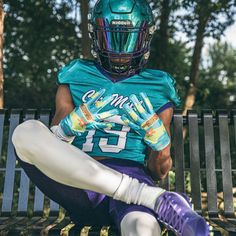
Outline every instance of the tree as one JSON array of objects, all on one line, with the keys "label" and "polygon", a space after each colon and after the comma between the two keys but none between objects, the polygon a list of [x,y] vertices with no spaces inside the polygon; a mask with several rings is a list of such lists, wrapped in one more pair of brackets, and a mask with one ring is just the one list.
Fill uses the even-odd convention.
[{"label": "tree", "polygon": [[3,7],[3,0],[0,0],[0,108],[3,108],[4,101],[3,90],[4,81],[3,70],[3,39],[4,25],[4,21],[5,13]]},{"label": "tree", "polygon": [[187,83],[185,79],[188,75],[189,71],[190,51],[187,47],[185,43],[175,39],[174,35],[176,31],[175,23],[176,21],[176,17],[174,13],[178,10],[180,6],[180,2],[171,0],[153,1],[149,1],[151,7],[154,13],[155,19],[157,22],[157,29],[154,35],[151,45],[151,52],[150,59],[148,65],[149,67],[159,69],[166,71],[172,75],[177,81],[177,85],[179,92],[180,98],[185,96],[184,90],[185,91],[187,87]]},{"label": "tree", "polygon": [[234,22],[234,18],[235,8],[236,4],[234,0],[202,0],[198,1],[190,0],[183,0],[183,7],[187,13],[181,18],[181,25],[187,34],[190,39],[195,39],[195,41],[190,71],[190,76],[188,89],[186,95],[184,109],[184,114],[186,114],[187,110],[192,108],[195,102],[195,100],[197,89],[196,85],[199,77],[199,68],[202,50],[205,37],[210,37],[219,38],[223,33],[226,28]]},{"label": "tree", "polygon": [[149,1],[151,6],[154,13],[155,19],[158,23],[157,25],[157,29],[153,36],[152,45],[151,56],[152,66],[154,66],[159,69],[164,70],[168,68],[169,63],[168,58],[169,50],[170,43],[171,45],[170,39],[173,39],[174,35],[173,36],[174,30],[174,24],[173,13],[178,9],[179,5],[178,1],[168,0],[164,0],[160,1]]},{"label": "tree", "polygon": [[5,25],[4,65],[5,81],[5,107],[11,108],[14,107],[34,108],[53,107],[56,88],[56,79],[59,68],[73,59],[77,58],[81,55],[80,40],[77,35],[75,22],[70,16],[73,11],[72,6],[68,1],[60,1],[59,5],[57,0],[35,0],[13,1],[8,0],[6,3],[7,15]]},{"label": "tree", "polygon": [[80,27],[81,25],[81,31],[82,35],[81,42],[82,53],[84,58],[90,58],[92,57],[91,52],[91,41],[89,37],[88,28],[88,19],[89,5],[89,1],[87,0],[79,0],[80,4],[80,8],[81,22]]}]

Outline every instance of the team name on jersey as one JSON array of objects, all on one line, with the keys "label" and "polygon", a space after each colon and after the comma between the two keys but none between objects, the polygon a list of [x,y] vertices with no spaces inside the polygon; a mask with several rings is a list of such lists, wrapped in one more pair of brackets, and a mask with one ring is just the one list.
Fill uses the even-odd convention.
[{"label": "team name on jersey", "polygon": [[[115,107],[120,107],[118,108],[122,109],[124,104],[127,103],[131,107],[133,107],[133,104],[130,103],[132,102],[127,102],[128,101],[129,99],[129,97],[117,94],[112,94],[113,98],[113,99],[110,104],[111,105]],[[84,94],[82,98],[82,100],[84,103],[87,102],[88,98],[92,97],[95,93],[97,91],[93,90],[90,90]]]}]

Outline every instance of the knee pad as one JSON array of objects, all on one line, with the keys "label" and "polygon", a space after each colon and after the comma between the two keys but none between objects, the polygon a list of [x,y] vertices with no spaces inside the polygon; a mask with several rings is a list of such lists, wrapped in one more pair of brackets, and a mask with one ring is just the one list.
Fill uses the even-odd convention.
[{"label": "knee pad", "polygon": [[40,129],[43,127],[47,129],[45,125],[41,122],[37,120],[28,120],[17,126],[14,131],[12,137],[12,142],[15,148],[17,154],[19,158],[28,163],[32,164],[32,163],[27,156],[31,156],[29,154],[34,152],[35,145],[33,145],[37,143],[37,137],[40,133]]},{"label": "knee pad", "polygon": [[36,135],[38,131],[38,129],[45,125],[44,124],[37,120],[30,120],[26,121],[17,126],[14,131],[12,137],[12,141],[14,145],[16,145],[20,142],[24,141],[29,135],[32,139],[34,134],[35,135]]},{"label": "knee pad", "polygon": [[161,234],[161,230],[158,222],[154,216],[149,214],[145,212],[135,211],[133,211],[124,216],[124,218],[122,219],[120,227],[121,227],[121,235],[124,236],[160,236]]}]

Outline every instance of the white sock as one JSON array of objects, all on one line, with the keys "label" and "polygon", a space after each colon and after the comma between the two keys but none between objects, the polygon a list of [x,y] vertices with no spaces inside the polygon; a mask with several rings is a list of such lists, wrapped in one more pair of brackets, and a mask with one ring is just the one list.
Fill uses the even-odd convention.
[{"label": "white sock", "polygon": [[157,198],[163,193],[166,191],[162,188],[149,186],[148,185],[144,183],[140,183],[137,179],[134,179],[128,176],[123,174],[123,177],[121,182],[113,197],[114,199],[123,201],[129,204],[132,203],[145,206],[151,209],[154,209],[156,202]]}]

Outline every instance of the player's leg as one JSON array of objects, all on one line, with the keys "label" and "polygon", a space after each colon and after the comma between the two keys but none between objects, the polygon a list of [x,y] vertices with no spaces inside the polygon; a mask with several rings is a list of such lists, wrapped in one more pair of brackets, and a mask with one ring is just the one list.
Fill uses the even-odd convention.
[{"label": "player's leg", "polygon": [[124,216],[122,220],[120,225],[121,233],[122,236],[159,236],[161,235],[161,231],[160,226],[155,217],[149,213],[137,211],[133,211]]},{"label": "player's leg", "polygon": [[[117,227],[120,231],[122,236],[156,236],[160,235],[160,229],[158,221],[157,221],[155,212],[148,208],[140,205],[131,204],[127,204],[110,198],[110,214],[113,220]],[[126,160],[113,159],[111,160],[102,160],[101,162],[105,165],[111,167],[111,168],[128,175],[133,178],[137,179],[141,182],[146,184],[150,186],[155,186],[155,183],[152,178],[148,175],[144,166],[134,161]]]},{"label": "player's leg", "polygon": [[[36,120],[29,120],[16,127],[12,139],[18,157],[24,161],[35,166],[46,175],[60,183],[70,186],[85,189],[90,189],[98,192],[102,192],[107,195],[111,196],[115,192],[121,181],[122,175],[115,171],[111,170],[107,171],[108,168],[102,165],[74,146],[64,142],[55,137],[53,133],[42,123]],[[108,183],[104,186],[108,179],[112,184]]]},{"label": "player's leg", "polygon": [[[145,206],[156,211],[159,219],[160,218],[172,226],[176,222],[168,220],[168,215],[162,207],[168,205],[170,197],[163,189],[150,186],[140,182],[136,179],[107,167],[96,161],[80,150],[73,146],[63,142],[58,139],[39,121],[32,120],[25,122],[17,127],[13,134],[12,140],[16,150],[17,155],[24,161],[34,165],[47,176],[63,184],[78,188],[86,189],[107,195],[127,203],[133,203]],[[183,227],[187,228],[187,233],[191,232],[199,228],[199,224],[203,225],[199,236],[207,235],[208,228],[204,225],[204,220],[194,212],[191,209],[186,201],[177,195],[171,194],[171,200],[176,200],[177,204],[182,203],[177,210],[183,212],[182,216],[178,218],[180,222],[177,232],[183,231]],[[172,215],[178,216],[178,213],[172,205],[170,205]],[[190,224],[188,224],[190,217],[191,219]],[[163,196],[159,201],[159,196]],[[184,218],[184,225],[182,223]]]},{"label": "player's leg", "polygon": [[56,202],[64,208],[67,212],[73,222],[77,225],[107,225],[111,224],[109,212],[109,199],[107,196],[87,190],[83,190],[62,184],[55,181],[44,174],[38,169],[35,166],[25,162],[24,162],[18,158],[17,159],[20,165],[34,184],[47,196],[51,199]]},{"label": "player's leg", "polygon": [[[34,165],[46,175],[60,183],[70,186],[83,189],[87,189],[104,194],[108,196],[112,196],[113,197],[116,192],[116,199],[121,200],[128,203],[137,201],[138,204],[142,203],[137,192],[143,194],[144,205],[149,203],[154,208],[156,199],[164,190],[160,188],[151,187],[147,189],[148,185],[140,184],[137,179],[133,179],[98,162],[74,146],[57,139],[51,131],[41,122],[34,120],[30,120],[23,123],[16,128],[13,134],[12,140],[18,157],[24,161]],[[153,200],[149,199],[151,194]]]}]

